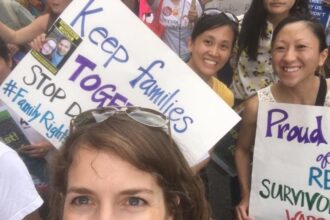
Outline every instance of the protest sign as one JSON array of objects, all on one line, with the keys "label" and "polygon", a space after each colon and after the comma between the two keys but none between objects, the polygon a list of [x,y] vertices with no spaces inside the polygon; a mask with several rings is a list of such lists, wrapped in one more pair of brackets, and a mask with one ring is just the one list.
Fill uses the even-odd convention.
[{"label": "protest sign", "polygon": [[322,4],[322,1],[324,0],[309,0],[309,7],[311,14],[319,20],[321,20],[320,21],[324,27],[324,28],[328,27],[330,11],[330,8]]},{"label": "protest sign", "polygon": [[257,127],[254,152],[250,206],[250,215],[256,219],[279,220],[322,220],[329,219],[330,213],[330,149],[329,145],[330,137],[329,128],[330,113],[329,108],[312,106],[274,103],[260,102],[259,105]]},{"label": "protest sign", "polygon": [[[80,0],[72,2],[56,22],[47,35],[48,39],[56,39],[57,47],[51,56],[33,51],[24,58],[1,86],[0,95],[1,99],[55,145],[59,147],[69,133],[69,122],[72,117],[88,109],[105,106],[142,106],[152,108],[162,112],[170,119],[172,135],[179,145],[189,162],[193,164],[200,160],[217,141],[233,126],[239,121],[239,116],[221,99],[182,61],[130,11],[120,1],[92,0]],[[60,58],[58,53],[54,59],[54,53],[59,52],[59,45],[61,41],[67,47]]]},{"label": "protest sign", "polygon": [[27,138],[23,132],[12,117],[8,109],[3,106],[0,105],[0,141],[11,147],[12,149],[17,151],[22,145],[26,145],[30,144],[30,143]]}]

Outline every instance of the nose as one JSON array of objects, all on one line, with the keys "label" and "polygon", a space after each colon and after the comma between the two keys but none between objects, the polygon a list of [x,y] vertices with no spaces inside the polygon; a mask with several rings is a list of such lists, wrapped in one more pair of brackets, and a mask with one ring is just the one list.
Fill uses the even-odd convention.
[{"label": "nose", "polygon": [[291,47],[285,52],[284,59],[287,63],[288,62],[295,60],[295,52],[294,48]]},{"label": "nose", "polygon": [[210,46],[209,53],[213,56],[218,56],[219,54],[219,48],[216,46],[212,46],[211,48]]},{"label": "nose", "polygon": [[118,216],[115,216],[113,207],[109,205],[103,205],[103,204],[99,207],[97,215],[98,217],[92,219],[97,220],[114,220],[118,219]]}]

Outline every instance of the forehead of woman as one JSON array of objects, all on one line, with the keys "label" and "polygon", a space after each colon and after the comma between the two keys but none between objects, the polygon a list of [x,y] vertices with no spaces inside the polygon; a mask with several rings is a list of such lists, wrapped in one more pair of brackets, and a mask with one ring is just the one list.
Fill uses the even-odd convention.
[{"label": "forehead of woman", "polygon": [[[311,37],[311,36],[314,37],[319,44],[319,50],[321,51],[327,48],[326,42],[326,38],[324,30],[321,24],[317,21],[311,18],[312,19],[302,19],[292,18],[288,18],[280,22],[280,23],[275,29],[273,34],[272,45],[281,37],[283,37],[283,34],[288,32],[286,31],[296,32],[296,35],[300,37],[302,39],[307,39]],[[307,33],[311,33],[309,34],[302,34],[302,32]]]},{"label": "forehead of woman", "polygon": [[202,34],[206,31],[209,31],[215,29],[219,27],[228,26],[233,33],[233,39],[235,39],[237,34],[238,30],[237,24],[236,24],[228,18],[225,14],[221,13],[220,14],[212,15],[203,15],[197,22],[194,27],[191,37],[192,41],[194,41],[198,36]]},{"label": "forehead of woman", "polygon": [[308,36],[301,33],[306,33],[306,32],[314,34],[310,26],[304,21],[295,21],[297,22],[288,23],[283,26],[274,37],[275,42],[276,41],[288,35],[288,33],[290,33],[292,38],[292,34],[294,34],[294,36],[299,36],[299,38],[305,38]]}]

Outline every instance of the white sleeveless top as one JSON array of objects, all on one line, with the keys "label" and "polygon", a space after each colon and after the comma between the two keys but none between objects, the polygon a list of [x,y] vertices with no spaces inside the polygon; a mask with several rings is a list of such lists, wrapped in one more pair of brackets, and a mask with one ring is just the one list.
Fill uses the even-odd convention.
[{"label": "white sleeveless top", "polygon": [[[270,102],[277,102],[274,97],[271,91],[271,85],[268,86],[262,89],[258,90],[258,93],[257,91],[259,101]],[[330,107],[330,90],[328,90],[325,99],[324,106],[329,107]]]}]

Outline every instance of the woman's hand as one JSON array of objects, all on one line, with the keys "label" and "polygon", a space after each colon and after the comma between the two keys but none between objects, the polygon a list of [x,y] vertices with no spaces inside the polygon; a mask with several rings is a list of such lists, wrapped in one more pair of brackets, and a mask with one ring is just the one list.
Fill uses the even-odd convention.
[{"label": "woman's hand", "polygon": [[36,51],[40,52],[40,51],[43,46],[43,45],[46,41],[46,34],[44,33],[42,34],[41,34],[34,39],[34,40],[29,43],[29,45],[31,48],[32,49]]},{"label": "woman's hand", "polygon": [[236,219],[239,220],[253,220],[253,218],[248,216],[249,200],[250,199],[242,199],[240,203],[235,207]]},{"label": "woman's hand", "polygon": [[54,147],[50,142],[46,141],[42,141],[35,144],[27,145],[22,146],[19,150],[19,152],[27,155],[31,157],[42,158],[40,157],[44,157],[48,154],[47,153],[54,149]]}]

